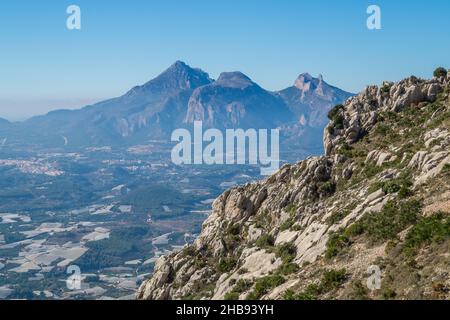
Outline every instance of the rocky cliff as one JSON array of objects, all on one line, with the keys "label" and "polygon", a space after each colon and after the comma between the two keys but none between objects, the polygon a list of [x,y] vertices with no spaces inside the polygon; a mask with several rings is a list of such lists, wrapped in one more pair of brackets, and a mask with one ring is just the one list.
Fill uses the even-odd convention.
[{"label": "rocky cliff", "polygon": [[[142,284],[137,294],[138,299],[403,299],[450,299],[450,97],[450,74],[427,81],[412,77],[396,83],[385,82],[381,87],[370,86],[363,92],[331,110],[329,114],[330,122],[324,133],[325,156],[309,158],[297,164],[284,166],[278,173],[263,181],[234,188],[221,195],[213,204],[213,212],[205,222],[201,233],[194,244],[157,260],[152,278]],[[368,271],[376,272],[369,277]]]}]

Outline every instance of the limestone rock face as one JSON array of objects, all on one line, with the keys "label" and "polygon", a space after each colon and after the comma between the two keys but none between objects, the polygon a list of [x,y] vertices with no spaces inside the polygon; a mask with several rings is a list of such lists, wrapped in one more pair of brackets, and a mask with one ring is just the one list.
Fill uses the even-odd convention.
[{"label": "limestone rock face", "polygon": [[449,82],[449,78],[443,79],[422,80],[415,77],[411,77],[396,84],[385,82],[382,87],[372,86],[367,87],[365,91],[358,95],[349,99],[346,104],[345,109],[339,111],[343,118],[342,123],[343,127],[333,131],[333,122],[330,123],[325,130],[324,139],[324,144],[327,156],[335,153],[336,149],[342,139],[351,144],[356,142],[372,129],[380,113],[386,111],[399,112],[406,107],[412,105],[427,102],[434,102],[438,95]]},{"label": "limestone rock face", "polygon": [[[265,180],[233,188],[223,193],[212,205],[212,213],[204,222],[202,232],[192,245],[158,259],[152,278],[141,285],[137,294],[138,299],[179,299],[190,298],[205,299],[244,298],[248,296],[260,299],[282,299],[287,290],[301,290],[311,283],[319,283],[321,270],[343,268],[347,270],[348,286],[343,285],[335,290],[332,297],[325,295],[320,298],[351,298],[352,281],[363,281],[368,267],[381,259],[386,259],[389,254],[386,248],[398,242],[398,253],[410,226],[405,226],[391,242],[365,241],[364,229],[354,236],[344,235],[339,245],[345,247],[341,256],[329,250],[332,235],[339,234],[368,217],[383,214],[386,207],[414,199],[428,199],[432,196],[442,202],[433,205],[446,212],[449,199],[443,196],[438,197],[433,193],[449,194],[450,139],[448,115],[450,111],[449,76],[440,79],[422,80],[412,77],[396,83],[386,82],[381,87],[371,86],[339,107],[324,134],[325,156],[309,158],[296,164],[284,166],[275,174]],[[403,287],[406,280],[399,285],[397,294],[401,297],[425,297],[434,280],[445,286],[450,284],[441,270],[445,269],[444,255],[423,253],[417,261],[421,264],[423,259],[431,261],[424,280],[424,290],[418,292],[417,286]],[[270,290],[261,291],[262,284],[270,284]],[[297,86],[305,87],[305,81],[298,81]],[[450,298],[443,290],[440,296]],[[396,270],[391,277],[402,273]]]}]

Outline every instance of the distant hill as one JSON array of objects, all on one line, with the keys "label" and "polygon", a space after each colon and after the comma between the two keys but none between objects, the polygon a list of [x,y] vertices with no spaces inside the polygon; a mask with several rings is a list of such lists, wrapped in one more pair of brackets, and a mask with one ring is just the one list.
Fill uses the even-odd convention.
[{"label": "distant hill", "polygon": [[293,86],[279,92],[271,92],[264,89],[240,72],[226,72],[221,74],[217,80],[211,79],[208,74],[200,69],[192,68],[183,62],[177,61],[159,76],[143,85],[134,87],[122,96],[104,101],[78,110],[59,110],[2,128],[0,121],[0,133],[11,141],[38,144],[45,146],[74,147],[109,145],[130,145],[144,143],[153,139],[162,139],[169,140],[171,132],[176,128],[189,127],[195,120],[202,120],[205,126],[221,128],[273,128],[282,127],[284,134],[290,137],[307,136],[306,144],[320,145],[323,129],[326,123],[326,116],[330,108],[348,98],[351,94],[329,85],[321,78],[317,79],[307,74],[302,74]]}]

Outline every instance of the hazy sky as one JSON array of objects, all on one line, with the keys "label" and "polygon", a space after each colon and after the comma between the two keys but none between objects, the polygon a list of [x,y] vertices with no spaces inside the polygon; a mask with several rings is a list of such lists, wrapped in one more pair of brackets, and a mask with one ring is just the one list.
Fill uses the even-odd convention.
[{"label": "hazy sky", "polygon": [[[427,78],[439,64],[450,68],[450,1],[374,0],[316,1],[290,0],[154,0],[150,1],[136,0],[71,0],[1,0],[0,6],[0,117],[19,119],[57,108],[81,106],[103,98],[118,96],[137,84],[141,84],[156,76],[176,60],[182,60],[194,67],[200,67],[216,78],[221,71],[241,70],[266,89],[278,90],[291,85],[299,73],[323,74],[326,81],[349,91],[358,92],[368,84],[378,84],[383,80],[397,80],[413,74]],[[82,14],[82,30],[70,32],[66,27],[66,8],[72,4],[80,5]],[[382,11],[382,30],[371,31],[366,28],[366,10],[369,4],[378,4]]]}]

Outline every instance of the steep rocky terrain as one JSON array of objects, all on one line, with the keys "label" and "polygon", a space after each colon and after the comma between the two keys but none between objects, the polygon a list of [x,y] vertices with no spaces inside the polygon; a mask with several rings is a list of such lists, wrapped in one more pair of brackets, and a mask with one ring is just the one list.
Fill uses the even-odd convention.
[{"label": "steep rocky terrain", "polygon": [[[450,74],[427,81],[412,77],[397,83],[384,82],[380,87],[370,86],[363,92],[331,110],[329,114],[330,122],[324,132],[325,156],[309,158],[297,164],[284,166],[278,173],[263,181],[231,189],[220,196],[213,204],[213,212],[205,222],[201,234],[193,245],[159,259],[151,279],[143,283],[137,294],[138,299],[391,299],[450,299],[450,78]],[[381,271],[381,282],[372,281],[371,291],[367,285],[368,271],[370,266]]]}]

